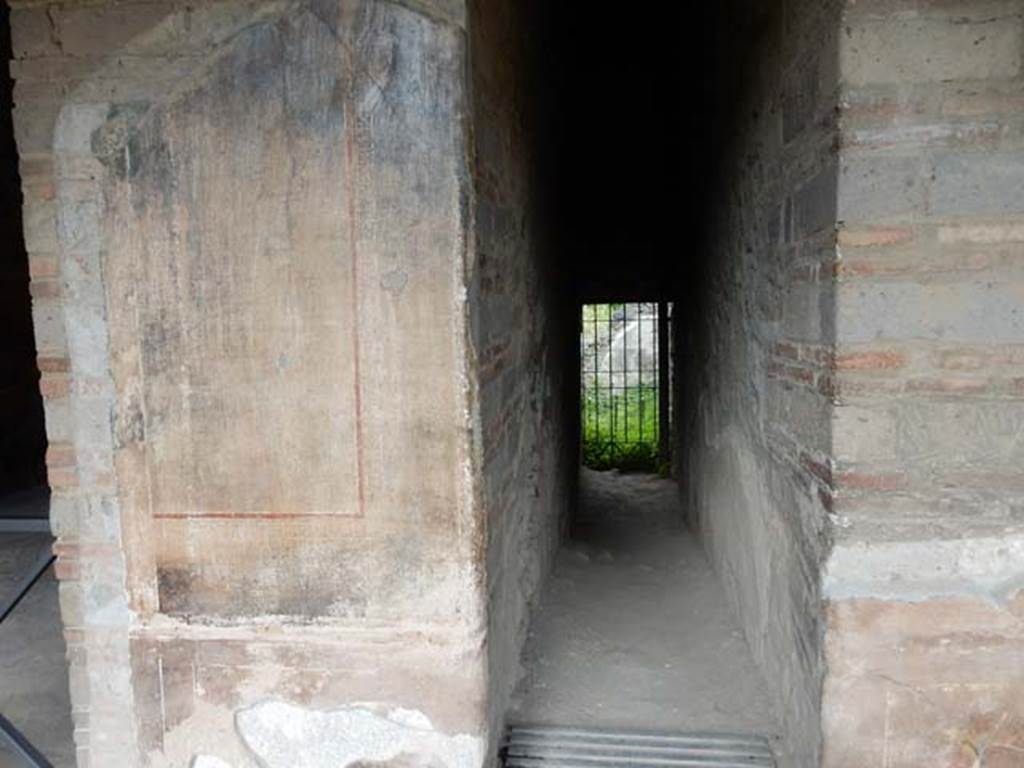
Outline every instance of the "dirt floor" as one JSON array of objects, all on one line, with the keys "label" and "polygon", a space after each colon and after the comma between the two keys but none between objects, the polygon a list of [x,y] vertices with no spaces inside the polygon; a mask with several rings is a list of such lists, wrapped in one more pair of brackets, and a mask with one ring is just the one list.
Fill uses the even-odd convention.
[{"label": "dirt floor", "polygon": [[583,470],[579,520],[561,553],[532,625],[524,656],[524,675],[509,719],[516,723],[611,727],[664,731],[708,731],[757,734],[772,737],[778,732],[768,693],[724,594],[699,545],[681,521],[676,483],[655,476]]},{"label": "dirt floor", "polygon": [[[17,727],[56,768],[73,768],[74,760],[65,645],[61,628],[56,581],[50,568],[32,588],[26,597],[0,626],[0,713]],[[5,603],[41,551],[50,545],[51,537],[47,534],[26,534],[0,533],[0,603]],[[25,764],[0,741],[0,768],[21,768]]]}]

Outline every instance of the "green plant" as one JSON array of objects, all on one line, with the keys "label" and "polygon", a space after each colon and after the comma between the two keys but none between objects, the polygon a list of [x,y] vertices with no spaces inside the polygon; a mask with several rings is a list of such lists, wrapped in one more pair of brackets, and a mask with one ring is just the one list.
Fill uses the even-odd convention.
[{"label": "green plant", "polygon": [[661,471],[663,462],[659,452],[658,427],[658,387],[647,385],[637,385],[612,391],[598,388],[585,389],[583,395],[582,463],[589,468],[600,470],[615,469],[626,471]]}]

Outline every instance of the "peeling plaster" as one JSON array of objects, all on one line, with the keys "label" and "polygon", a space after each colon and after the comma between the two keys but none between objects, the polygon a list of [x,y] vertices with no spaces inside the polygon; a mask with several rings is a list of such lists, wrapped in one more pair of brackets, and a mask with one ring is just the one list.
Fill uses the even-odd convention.
[{"label": "peeling plaster", "polygon": [[214,756],[202,755],[198,755],[192,763],[191,768],[233,768],[228,762]]},{"label": "peeling plaster", "polygon": [[[359,704],[331,711],[312,710],[277,701],[267,701],[239,711],[236,715],[236,730],[262,766],[269,768],[341,768],[396,759],[401,756],[416,759],[415,764],[440,768],[479,768],[483,763],[486,742],[482,737],[465,734],[448,735],[437,732],[427,716],[416,710],[392,709],[372,704]],[[205,768],[214,768],[215,764],[208,764]]]}]

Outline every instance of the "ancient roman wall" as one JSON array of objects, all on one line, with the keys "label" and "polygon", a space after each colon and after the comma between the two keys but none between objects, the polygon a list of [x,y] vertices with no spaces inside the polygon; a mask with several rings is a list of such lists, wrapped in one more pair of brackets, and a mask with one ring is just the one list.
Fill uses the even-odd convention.
[{"label": "ancient roman wall", "polygon": [[385,761],[400,753],[462,766],[479,765],[485,748],[484,589],[473,481],[464,266],[470,181],[464,124],[466,48],[462,14],[457,3],[311,2],[15,4],[14,15],[15,118],[24,184],[26,221],[49,438],[53,508],[80,765],[185,765],[196,756],[218,757],[233,765],[292,765],[296,755]]},{"label": "ancient roman wall", "polygon": [[1024,422],[1024,285],[1020,268],[1024,245],[1024,84],[1022,77],[1024,4],[1017,2],[881,2],[847,2],[842,27],[841,165],[838,202],[840,260],[837,265],[835,458],[836,542],[826,575],[829,678],[825,690],[825,765],[836,766],[1017,765],[1024,749],[1024,597],[1024,560],[1021,426]]}]

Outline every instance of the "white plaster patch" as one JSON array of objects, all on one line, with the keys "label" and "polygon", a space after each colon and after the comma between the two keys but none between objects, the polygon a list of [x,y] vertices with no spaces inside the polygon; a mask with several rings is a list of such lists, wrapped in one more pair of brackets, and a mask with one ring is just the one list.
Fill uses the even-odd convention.
[{"label": "white plaster patch", "polygon": [[976,595],[1001,603],[1024,586],[1024,535],[995,538],[980,538],[968,540],[837,544],[826,566],[823,589],[825,597],[832,599],[867,597],[895,598],[907,601],[925,600],[940,596]]},{"label": "white plaster patch", "polygon": [[215,756],[203,755],[197,755],[192,764],[191,768],[232,768],[231,764]]},{"label": "white plaster patch", "polygon": [[283,702],[267,701],[239,711],[236,716],[236,728],[244,742],[266,768],[344,768],[363,762],[381,762],[404,756],[431,768],[479,768],[483,763],[485,751],[483,738],[466,734],[448,735],[436,731],[426,716],[414,710],[377,708],[373,705],[363,704],[331,711],[310,710]]}]

